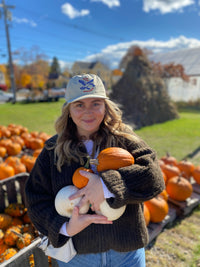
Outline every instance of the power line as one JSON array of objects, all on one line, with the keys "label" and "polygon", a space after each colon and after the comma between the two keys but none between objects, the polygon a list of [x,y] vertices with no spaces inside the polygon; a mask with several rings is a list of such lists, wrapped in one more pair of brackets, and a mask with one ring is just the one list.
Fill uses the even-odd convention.
[{"label": "power line", "polygon": [[[117,36],[112,35],[103,33],[101,32],[95,31],[97,30],[92,30],[88,28],[75,24],[69,23],[56,19],[47,17],[46,20],[48,20],[54,23],[64,26],[70,27],[70,28],[84,32],[86,32],[94,35],[101,36],[105,38],[112,39],[119,41],[124,41],[124,38]],[[38,18],[38,17],[40,14],[34,11],[31,11],[22,7],[18,5],[20,8],[26,12],[30,12],[28,13],[32,14]]]}]

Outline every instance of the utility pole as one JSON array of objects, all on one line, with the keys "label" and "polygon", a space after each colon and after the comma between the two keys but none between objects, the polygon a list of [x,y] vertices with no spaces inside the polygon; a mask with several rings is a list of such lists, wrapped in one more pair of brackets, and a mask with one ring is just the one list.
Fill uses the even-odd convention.
[{"label": "utility pole", "polygon": [[12,103],[15,104],[16,102],[16,94],[15,81],[13,65],[12,61],[12,57],[10,41],[9,32],[9,26],[7,20],[10,20],[11,22],[11,12],[7,9],[10,8],[15,8],[15,6],[7,5],[5,5],[5,1],[3,0],[2,0],[2,4],[0,4],[0,7],[3,8],[4,18],[5,27],[7,42],[7,46],[9,58],[10,77],[11,83],[11,87],[13,94],[13,98]]}]

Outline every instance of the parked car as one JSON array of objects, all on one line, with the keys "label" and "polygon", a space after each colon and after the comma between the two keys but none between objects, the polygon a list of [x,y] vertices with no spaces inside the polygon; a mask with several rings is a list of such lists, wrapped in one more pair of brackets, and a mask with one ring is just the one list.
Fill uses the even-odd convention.
[{"label": "parked car", "polygon": [[13,94],[11,93],[7,93],[3,91],[0,90],[0,102],[8,102],[12,100],[13,98]]}]

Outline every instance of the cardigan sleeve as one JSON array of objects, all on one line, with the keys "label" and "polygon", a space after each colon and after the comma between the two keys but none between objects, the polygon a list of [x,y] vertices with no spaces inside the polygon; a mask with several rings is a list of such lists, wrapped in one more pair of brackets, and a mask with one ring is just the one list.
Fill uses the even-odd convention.
[{"label": "cardigan sleeve", "polygon": [[164,190],[165,186],[163,176],[156,157],[156,153],[149,147],[148,147],[144,141],[139,138],[137,142],[130,143],[127,145],[127,149],[133,156],[135,160],[134,164],[126,167],[120,168],[117,170],[108,170],[101,173],[101,177],[108,188],[115,196],[115,198],[107,199],[108,202],[111,207],[116,208],[120,207],[127,204],[132,204],[146,201],[154,197]]},{"label": "cardigan sleeve", "polygon": [[68,218],[61,216],[57,213],[55,209],[54,202],[55,197],[52,190],[51,185],[51,173],[49,152],[45,147],[37,159],[35,164],[26,183],[25,189],[26,203],[28,209],[28,213],[32,222],[38,231],[43,234],[47,236],[54,247],[59,247],[65,244],[69,238],[69,237],[59,234],[60,229],[64,222],[68,221]]}]

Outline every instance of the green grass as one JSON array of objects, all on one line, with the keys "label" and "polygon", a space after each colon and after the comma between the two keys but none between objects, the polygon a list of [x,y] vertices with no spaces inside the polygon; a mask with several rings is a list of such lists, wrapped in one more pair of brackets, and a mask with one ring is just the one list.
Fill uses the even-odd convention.
[{"label": "green grass", "polygon": [[[153,149],[155,149],[159,157],[163,156],[168,152],[179,160],[180,160],[197,149],[200,145],[200,111],[187,111],[185,110],[179,113],[180,118],[178,119],[146,127],[136,131]],[[0,125],[7,125],[10,123],[20,124],[26,127],[31,131],[44,131],[52,135],[55,133],[54,126],[55,119],[60,115],[64,99],[60,99],[58,102],[38,103],[31,103],[27,104],[17,103],[14,105],[10,103],[2,104],[0,106]],[[198,163],[198,157],[194,163]]]},{"label": "green grass", "polygon": [[200,149],[200,112],[192,112],[179,112],[180,118],[175,120],[169,121],[151,126],[145,127],[137,131],[138,136],[139,135],[150,145],[157,151],[159,157],[164,155],[168,152],[179,160],[180,160],[194,151],[199,147]]},{"label": "green grass", "polygon": [[0,125],[8,125],[9,123],[13,123],[22,125],[26,127],[31,131],[44,131],[49,134],[54,134],[55,132],[54,127],[54,123],[58,116],[60,115],[62,106],[65,100],[61,99],[60,101],[56,102],[30,103],[26,104],[20,103],[13,104],[9,103],[3,104],[0,105]]}]

